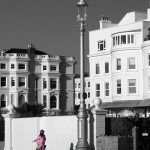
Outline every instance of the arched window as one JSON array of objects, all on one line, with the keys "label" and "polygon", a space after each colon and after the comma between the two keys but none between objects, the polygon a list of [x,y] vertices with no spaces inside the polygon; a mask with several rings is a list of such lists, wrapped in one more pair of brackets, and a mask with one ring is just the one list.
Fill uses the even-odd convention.
[{"label": "arched window", "polygon": [[19,106],[24,103],[25,103],[25,96],[21,94],[20,96],[19,94],[18,102],[18,106]]},{"label": "arched window", "polygon": [[2,108],[6,107],[6,97],[3,93],[1,96],[1,103],[0,104]]},{"label": "arched window", "polygon": [[55,108],[56,108],[56,102],[57,100],[55,96],[51,96],[50,99],[50,109]]}]

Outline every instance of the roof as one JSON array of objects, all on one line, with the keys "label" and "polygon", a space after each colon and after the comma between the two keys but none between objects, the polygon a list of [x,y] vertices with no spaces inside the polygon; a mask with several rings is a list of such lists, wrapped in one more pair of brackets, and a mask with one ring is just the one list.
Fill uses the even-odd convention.
[{"label": "roof", "polygon": [[119,23],[119,25],[124,25],[134,23],[138,21],[141,21],[147,19],[147,14],[143,12],[128,12],[130,13],[126,13],[126,14]]},{"label": "roof", "polygon": [[[27,54],[30,49],[26,49],[16,48],[12,48],[7,50],[3,53],[22,53]],[[34,49],[34,54],[41,55],[47,55],[47,53],[40,51],[36,49]]]},{"label": "roof", "polygon": [[101,108],[107,109],[110,108],[126,108],[141,107],[150,107],[150,99],[146,99],[148,100],[128,100],[120,101],[108,102],[102,103]]}]

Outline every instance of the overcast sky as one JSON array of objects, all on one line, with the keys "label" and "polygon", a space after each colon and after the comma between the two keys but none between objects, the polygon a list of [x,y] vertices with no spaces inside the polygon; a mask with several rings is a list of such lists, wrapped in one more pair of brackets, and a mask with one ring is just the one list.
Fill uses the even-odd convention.
[{"label": "overcast sky", "polygon": [[[4,49],[15,48],[27,48],[27,44],[33,43],[37,49],[44,51],[52,55],[56,55],[71,56],[75,57],[77,63],[76,68],[76,73],[79,73],[79,56],[80,50],[79,31],[78,24],[76,20],[77,12],[76,3],[77,5],[78,0],[0,0],[0,50]],[[87,10],[88,16],[88,26],[86,26],[85,39],[85,71],[88,71],[88,60],[86,56],[89,50],[88,47],[88,31],[94,30],[99,28],[99,22],[101,15],[107,16],[113,23],[118,23],[123,17],[127,12],[135,11],[146,12],[149,5],[149,0],[86,0],[89,6]]]}]

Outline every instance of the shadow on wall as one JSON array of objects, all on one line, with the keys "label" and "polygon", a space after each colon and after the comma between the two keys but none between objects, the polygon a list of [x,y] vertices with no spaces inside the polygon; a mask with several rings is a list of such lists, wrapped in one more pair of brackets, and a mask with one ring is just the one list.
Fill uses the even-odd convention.
[{"label": "shadow on wall", "polygon": [[90,148],[91,150],[95,150],[94,141],[94,119],[93,114],[90,109],[89,111],[88,109],[89,119],[89,131],[90,129],[89,134],[89,139],[90,143],[88,144],[90,144]]}]

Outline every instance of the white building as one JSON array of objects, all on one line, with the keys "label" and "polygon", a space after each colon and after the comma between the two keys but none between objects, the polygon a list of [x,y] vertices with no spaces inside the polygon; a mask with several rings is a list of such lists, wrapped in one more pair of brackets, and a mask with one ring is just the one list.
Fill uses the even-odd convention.
[{"label": "white building", "polygon": [[90,31],[89,34],[89,52],[90,78],[90,91],[91,99],[94,99],[96,97],[100,97],[103,103],[102,107],[110,110],[110,113],[117,115],[135,114],[135,112],[139,112],[143,116],[149,116],[150,110],[150,8],[148,8],[147,13],[135,12],[130,12],[125,15],[121,21],[117,24],[113,24],[108,18],[102,17],[100,21],[100,27],[98,30]]},{"label": "white building", "polygon": [[13,48],[0,52],[0,110],[7,110],[7,106],[10,104],[14,104],[17,107],[26,102],[37,102],[43,104],[44,108],[48,109],[57,110],[61,110],[61,113],[65,113],[69,111],[74,109],[74,80],[75,72],[74,74],[75,60],[73,57],[61,56],[53,56],[44,52],[37,50],[31,43],[27,49]]},{"label": "white building", "polygon": [[[90,78],[89,77],[85,77],[84,85],[85,87],[85,92],[87,96],[86,100],[85,98],[86,108],[90,107],[90,106],[92,102],[90,98]],[[80,103],[80,78],[75,78],[75,106],[78,107],[79,107]]]}]

